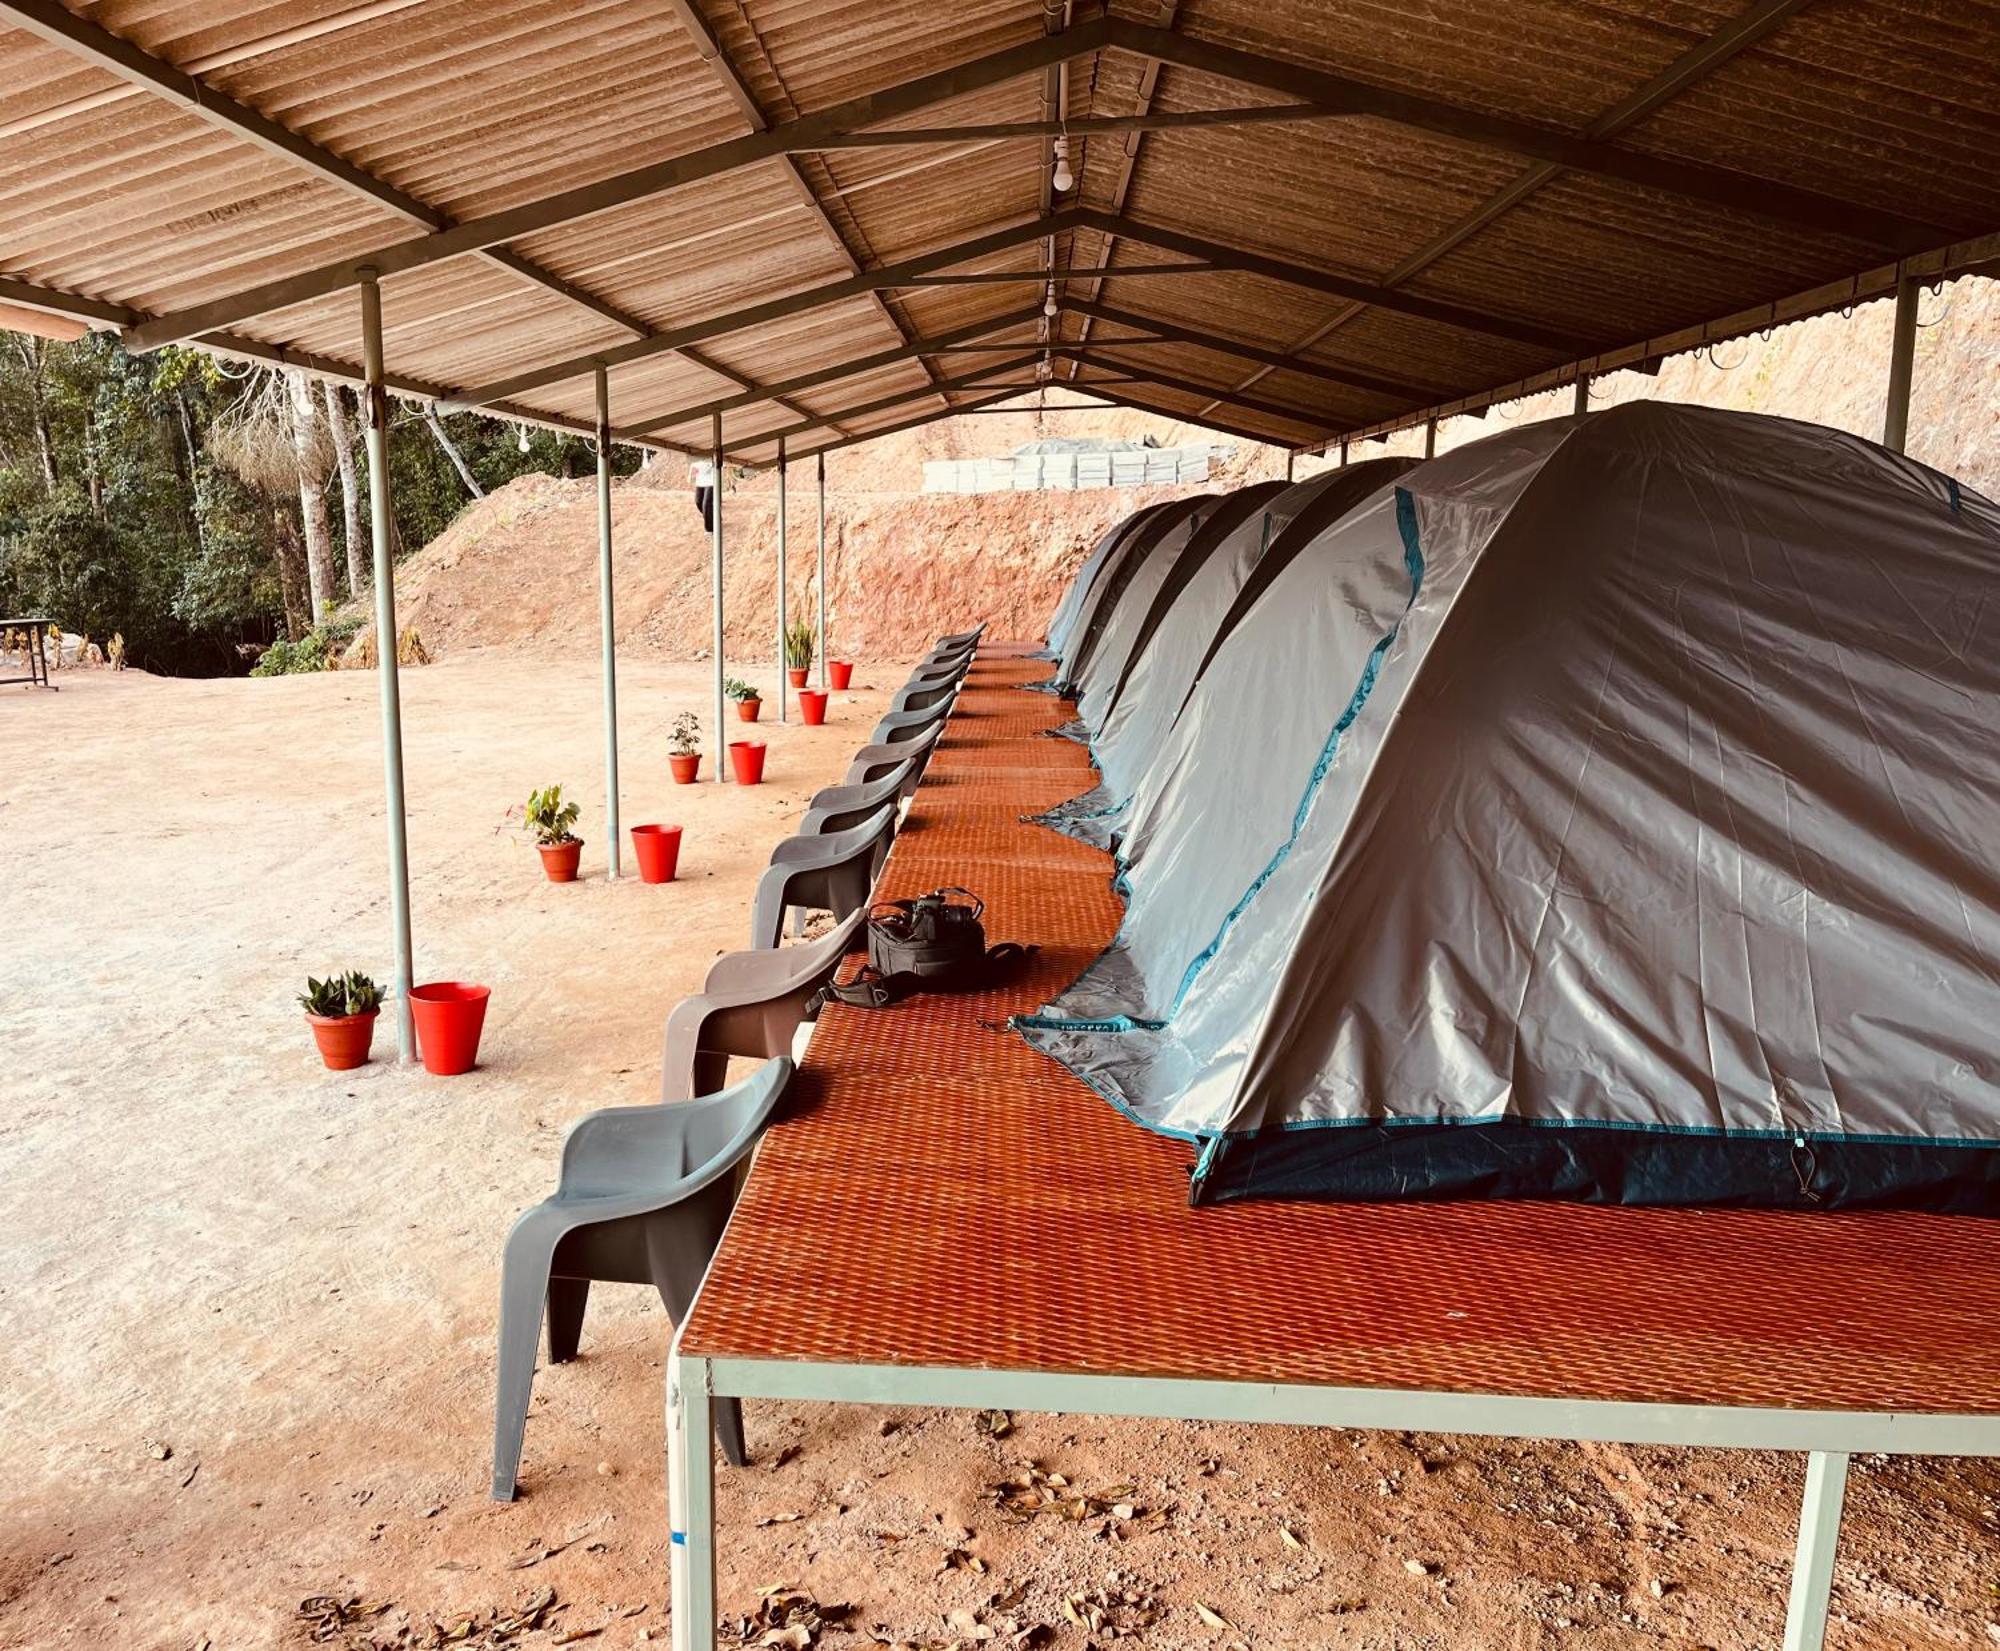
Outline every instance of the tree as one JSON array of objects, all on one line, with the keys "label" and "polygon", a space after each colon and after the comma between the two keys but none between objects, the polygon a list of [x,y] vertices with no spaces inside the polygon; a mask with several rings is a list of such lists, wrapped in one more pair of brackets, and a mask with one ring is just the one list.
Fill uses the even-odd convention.
[{"label": "tree", "polygon": [[323,625],[336,599],[330,527],[325,502],[325,489],[332,464],[331,444],[325,436],[309,381],[302,370],[288,367],[283,374],[288,399],[289,429],[299,495],[312,625]]},{"label": "tree", "polygon": [[346,390],[331,379],[323,383],[328,429],[332,443],[339,477],[342,505],[343,538],[350,596],[358,599],[370,580],[368,555],[364,545],[354,445],[355,436],[346,414]]}]

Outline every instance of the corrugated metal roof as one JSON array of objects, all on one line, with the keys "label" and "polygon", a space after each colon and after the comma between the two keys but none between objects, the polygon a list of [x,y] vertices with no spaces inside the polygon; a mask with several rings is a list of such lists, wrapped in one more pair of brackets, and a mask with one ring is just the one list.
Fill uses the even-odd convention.
[{"label": "corrugated metal roof", "polygon": [[[592,367],[608,358],[615,425],[664,444],[705,445],[717,401],[730,447],[753,461],[851,439],[983,399],[980,385],[940,390],[1008,357],[922,349],[964,335],[1035,349],[1041,280],[927,286],[856,277],[917,259],[928,272],[1057,274],[1059,295],[1165,325],[1177,341],[1117,348],[1134,328],[1066,310],[1047,336],[1084,356],[1062,378],[1138,375],[1120,398],[1300,445],[1389,426],[1704,334],[1881,288],[1898,266],[1928,275],[2000,253],[2000,12],[1927,0],[1306,0],[1114,0],[1108,9],[1031,0],[75,0],[1,0],[0,297],[141,325],[140,343],[180,337],[351,371],[359,359],[356,266],[382,258],[388,365],[401,381],[577,426],[593,419]],[[1050,198],[1048,131],[1011,129],[1055,114],[1087,124],[1068,138],[1079,188]],[[1324,106],[1314,119],[1175,127],[1176,117],[1301,99]],[[1159,236],[1195,237],[1229,267],[1188,275],[1114,273],[1180,259]],[[1040,47],[1052,27],[1079,43],[1059,112]],[[924,141],[865,148],[848,141],[872,125],[919,130]],[[1003,243],[958,261],[941,251],[998,233]],[[1164,126],[1089,130],[1137,114]],[[1071,226],[1072,204],[1114,217]]]}]

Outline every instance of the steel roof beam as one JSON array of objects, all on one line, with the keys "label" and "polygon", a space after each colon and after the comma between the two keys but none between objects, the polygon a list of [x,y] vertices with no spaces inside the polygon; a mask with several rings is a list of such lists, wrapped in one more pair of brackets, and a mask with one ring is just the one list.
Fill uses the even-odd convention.
[{"label": "steel roof beam", "polygon": [[[1222,266],[1206,260],[1193,260],[1172,263],[1085,267],[1067,266],[1056,274],[1058,283],[1078,280],[1216,273]],[[1021,284],[1047,285],[1050,275],[1042,270],[934,274],[913,278],[902,285],[912,288],[965,285]]]},{"label": "steel roof beam", "polygon": [[1357,115],[1381,119],[1456,140],[1699,201],[1767,221],[1781,221],[1906,252],[1928,249],[1952,238],[1950,229],[1748,174],[1704,164],[1674,160],[1336,75],[1305,63],[1243,50],[1120,19],[1107,23],[1107,45]]},{"label": "steel roof beam", "polygon": [[821,428],[826,428],[913,400],[979,386],[995,375],[1029,365],[1039,358],[1040,350],[1031,350],[1003,362],[994,363],[956,378],[938,379],[924,386],[891,393],[865,402],[844,407],[831,414],[812,416],[798,423],[759,433],[725,445],[725,453],[751,448]]},{"label": "steel roof beam", "polygon": [[1292,446],[1286,439],[1266,431],[1260,432],[1213,416],[1206,411],[1198,415],[1178,412],[1141,399],[1133,390],[1116,388],[1098,389],[1096,379],[1069,380],[1063,387],[1082,393],[1095,393],[1130,409],[1177,422],[1196,425],[1256,443],[1291,450]]},{"label": "steel roof beam", "polygon": [[[1434,389],[1316,363],[1202,330],[1177,326],[1126,310],[1085,300],[1065,299],[1061,307],[1112,325],[1148,329],[1165,340],[1232,355],[1264,364],[1273,370],[1289,372],[1395,399],[1421,402],[1436,397]],[[1132,341],[1100,339],[1100,343],[1123,343]]]},{"label": "steel roof beam", "polygon": [[[1110,365],[1158,387],[1207,399],[1212,398],[1263,416],[1280,419],[1312,431],[1331,430],[1322,415],[1254,397],[1239,392],[1160,371],[1148,364],[1106,360],[1102,353],[1120,347],[1120,341],[1107,341],[1100,338],[1087,345],[1058,345],[1049,347],[1047,353],[1096,366]],[[1088,380],[1068,380],[1065,385],[1087,386]]]},{"label": "steel roof beam", "polygon": [[668,414],[650,417],[614,432],[620,437],[635,437],[724,413],[767,399],[777,400],[777,393],[791,395],[842,379],[867,373],[936,351],[958,342],[1038,321],[1043,317],[1040,304],[978,322],[929,338],[917,338],[902,346],[842,362],[765,386],[764,393],[748,392],[739,395],[684,407]]},{"label": "steel roof beam", "polygon": [[[140,352],[271,311],[320,298],[357,284],[361,268],[374,267],[383,278],[571,224],[627,204],[808,149],[820,139],[921,112],[925,108],[1035,72],[1052,63],[1093,53],[1104,43],[1104,22],[1095,18],[1054,37],[1038,36],[1034,40],[817,111],[804,117],[396,243],[360,249],[333,262],[140,323],[128,332],[127,347]],[[52,0],[0,0],[4,5],[50,5]]]},{"label": "steel roof beam", "polygon": [[1585,341],[1549,328],[1448,303],[1418,297],[1373,283],[1361,281],[1117,213],[1075,207],[1076,227],[1094,229],[1111,236],[1210,261],[1219,268],[1260,276],[1266,279],[1540,349],[1574,353]]},{"label": "steel roof beam", "polygon": [[610,367],[838,303],[898,284],[908,278],[1041,239],[1066,227],[1078,209],[1070,208],[1046,218],[1037,217],[893,264],[726,312],[659,333],[654,337],[564,359],[485,386],[456,391],[447,406],[458,411],[501,397],[511,397],[590,372],[599,364]]},{"label": "steel roof beam", "polygon": [[922,413],[875,430],[849,436],[814,447],[788,449],[795,459],[825,454],[964,414],[990,410],[999,403],[1018,398],[1021,392],[1014,388],[1005,388],[995,394],[957,406],[930,409]]},{"label": "steel roof beam", "polygon": [[1292,103],[1114,116],[1092,116],[950,126],[879,129],[830,136],[811,147],[820,151],[1004,141],[1032,137],[1109,135],[1126,132],[1254,125],[1345,118],[1347,111],[1306,103]]}]

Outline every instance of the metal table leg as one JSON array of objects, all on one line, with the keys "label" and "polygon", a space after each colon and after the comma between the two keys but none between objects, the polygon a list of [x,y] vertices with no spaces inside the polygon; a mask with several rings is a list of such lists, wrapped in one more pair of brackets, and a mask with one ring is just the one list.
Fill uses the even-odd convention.
[{"label": "metal table leg", "polygon": [[1783,1651],[1822,1651],[1849,1459],[1845,1452],[1813,1452],[1809,1454],[1792,1585],[1788,1605]]},{"label": "metal table leg", "polygon": [[672,1651],[716,1651],[714,1472],[708,1361],[681,1357],[677,1338],[667,1366],[667,1422],[670,1492]]}]

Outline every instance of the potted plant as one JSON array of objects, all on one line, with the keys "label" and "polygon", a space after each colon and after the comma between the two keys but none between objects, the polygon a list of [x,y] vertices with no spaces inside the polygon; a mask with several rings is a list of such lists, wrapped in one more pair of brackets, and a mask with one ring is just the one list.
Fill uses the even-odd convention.
[{"label": "potted plant", "polygon": [[524,829],[533,832],[549,882],[565,883],[576,879],[582,841],[571,831],[581,812],[575,801],[564,801],[561,785],[555,785],[531,793],[524,810]]},{"label": "potted plant", "polygon": [[725,694],[736,703],[737,712],[740,719],[747,722],[756,722],[759,717],[762,701],[757,689],[740,679],[730,678],[724,684]]},{"label": "potted plant", "polygon": [[801,618],[786,628],[783,639],[788,679],[793,689],[805,688],[815,651],[814,627],[809,619]]},{"label": "potted plant", "polygon": [[673,779],[678,784],[692,784],[697,778],[700,761],[699,737],[700,731],[699,720],[693,712],[683,711],[676,716],[670,731],[669,761]]},{"label": "potted plant", "polygon": [[308,977],[306,991],[298,997],[326,1068],[338,1071],[356,1068],[368,1060],[382,995],[373,979],[356,970],[321,980]]},{"label": "potted plant", "polygon": [[835,690],[845,691],[849,688],[854,667],[852,661],[829,659],[828,664],[830,687]]}]

